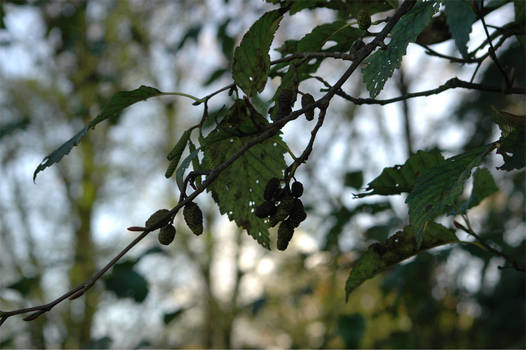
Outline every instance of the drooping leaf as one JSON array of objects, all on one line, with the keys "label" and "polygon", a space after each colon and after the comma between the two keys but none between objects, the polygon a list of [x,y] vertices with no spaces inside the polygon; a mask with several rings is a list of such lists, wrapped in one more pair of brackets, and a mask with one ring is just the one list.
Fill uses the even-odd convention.
[{"label": "drooping leaf", "polygon": [[440,4],[438,1],[429,1],[425,2],[419,1],[414,6],[408,13],[404,15],[394,27],[391,33],[392,38],[385,50],[378,50],[365,61],[366,66],[363,70],[363,77],[371,97],[376,97],[383,88],[388,78],[392,76],[394,70],[399,68],[403,57],[405,55],[408,44],[415,41],[417,37],[427,25],[432,15],[438,11]]},{"label": "drooping leaf", "polygon": [[[268,180],[273,177],[282,177],[286,164],[283,157],[284,149],[278,145],[282,142],[279,136],[275,136],[252,147],[226,169],[219,176],[207,189],[217,203],[222,214],[227,214],[230,220],[234,220],[238,226],[245,228],[251,236],[266,248],[270,247],[269,241],[268,224],[253,213],[255,207],[263,201],[264,188]],[[202,142],[206,143],[217,138],[212,147],[204,147],[203,167],[213,169],[232,157],[252,136],[243,137],[234,136],[232,132],[250,133],[258,130],[256,124],[263,126],[268,121],[253,109],[249,109],[245,101],[238,99],[230,109],[218,128],[211,132]],[[225,129],[230,136],[224,139]]]},{"label": "drooping leaf", "polygon": [[312,0],[303,0],[299,1],[292,1],[292,6],[289,13],[292,15],[304,9],[327,8],[340,11],[345,14],[356,15],[358,11],[362,10],[367,11],[367,13],[371,15],[375,13],[388,10],[397,7],[399,1],[395,0],[378,1],[364,0],[355,0],[351,1],[339,0],[326,1]]},{"label": "drooping leaf", "polygon": [[269,52],[270,46],[273,40],[274,34],[278,27],[283,15],[283,10],[277,9],[266,13],[254,23],[248,31],[243,37],[240,46],[234,51],[233,72],[233,78],[236,84],[244,91],[247,96],[251,97],[263,90],[267,79],[270,66],[270,59]]},{"label": "drooping leaf", "polygon": [[376,194],[383,195],[399,194],[405,192],[409,192],[413,189],[417,177],[425,170],[445,160],[438,149],[434,149],[430,151],[424,151],[420,150],[409,158],[403,165],[396,165],[393,167],[384,168],[381,174],[368,184],[366,191],[371,191],[355,195],[360,198]]},{"label": "drooping leaf", "polygon": [[106,289],[114,293],[118,298],[132,298],[134,301],[139,303],[144,301],[149,291],[147,280],[139,273],[134,270],[134,267],[137,261],[135,260],[128,260],[117,264],[114,266],[112,271],[104,281]]},{"label": "drooping leaf", "polygon": [[442,245],[458,242],[458,239],[453,231],[437,223],[431,222],[426,227],[420,247],[418,247],[415,238],[417,234],[417,229],[413,226],[406,226],[403,230],[398,232],[382,243],[375,243],[371,245],[367,249],[354,264],[346,283],[345,289],[347,300],[351,292],[367,280],[384,271],[389,267],[423,251]]},{"label": "drooping leaf", "polygon": [[35,180],[38,173],[48,167],[58,162],[66,155],[70,152],[73,147],[77,145],[86,134],[90,128],[92,129],[101,122],[110,118],[114,118],[120,114],[125,108],[135,103],[149,98],[155,96],[161,95],[162,92],[154,88],[142,85],[137,89],[130,91],[121,91],[112,96],[109,102],[104,107],[99,115],[69,140],[62,145],[57,149],[45,157],[36,169],[33,175],[33,180]]},{"label": "drooping leaf", "polygon": [[422,231],[425,225],[438,216],[444,214],[448,206],[453,206],[458,197],[462,194],[465,182],[469,177],[473,168],[479,165],[491,146],[482,146],[445,160],[432,167],[427,169],[417,178],[413,189],[406,199],[409,209],[410,222],[417,231],[417,237],[418,242],[422,242]]},{"label": "drooping leaf", "polygon": [[171,161],[165,173],[165,178],[170,178],[174,172],[179,162],[183,152],[188,142],[191,133],[191,129],[187,129],[183,134],[168,155],[167,154],[167,159]]},{"label": "drooping leaf", "polygon": [[445,5],[445,10],[446,20],[451,34],[455,41],[455,43],[461,54],[465,57],[467,56],[467,44],[469,40],[469,35],[472,29],[472,25],[476,20],[477,18],[470,5],[467,1],[461,0],[446,0]]}]

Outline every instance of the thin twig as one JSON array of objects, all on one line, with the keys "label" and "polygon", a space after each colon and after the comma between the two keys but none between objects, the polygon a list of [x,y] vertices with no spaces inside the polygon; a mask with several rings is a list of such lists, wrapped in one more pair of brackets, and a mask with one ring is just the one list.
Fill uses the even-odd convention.
[{"label": "thin twig", "polygon": [[294,53],[279,59],[274,60],[270,62],[271,65],[275,65],[281,63],[287,62],[295,59],[302,58],[333,58],[353,61],[356,57],[354,54],[337,52],[300,52],[298,53]]},{"label": "thin twig", "polygon": [[[485,20],[484,16],[480,15],[478,16],[481,20],[484,30],[486,34],[489,45],[488,53],[503,76],[506,82],[506,85],[509,89],[512,85],[511,82],[508,76],[508,75],[500,63],[496,55],[496,50],[494,46],[493,45]],[[481,1],[480,4],[483,9],[483,1]]]},{"label": "thin twig", "polygon": [[[154,227],[148,227],[133,241],[127,246],[99,271],[92,276],[88,281],[72,289],[53,301],[47,304],[5,312],[0,310],[0,326],[4,323],[7,318],[15,315],[34,312],[24,320],[31,320],[50,310],[59,303],[68,298],[75,298],[81,295],[91,288],[97,280],[113,266],[125,254],[152,231],[170,222],[178,211],[202,192],[227,168],[253,146],[260,143],[273,136],[286,124],[314,107],[311,105],[296,111],[292,112],[287,116],[271,124],[258,135],[246,143],[228,159],[210,172],[203,183],[193,192],[188,196],[183,199],[184,193],[181,194],[178,204],[169,211],[163,220],[158,221]],[[316,101],[313,105],[319,108],[322,112],[327,109],[330,101],[345,82],[356,69],[359,65],[374,49],[380,45],[398,21],[402,15],[409,11],[415,4],[417,0],[406,0],[399,8],[380,33],[369,43],[356,53],[356,58],[353,62],[340,78],[327,92],[323,97]],[[232,84],[223,88],[204,98],[203,101],[220,92],[236,86]],[[321,112],[319,118],[323,120],[323,116]]]},{"label": "thin twig", "polygon": [[[458,228],[472,236],[485,248],[489,251],[497,255],[502,257],[514,268],[518,271],[522,272],[526,272],[525,267],[517,262],[513,258],[499,250],[493,247],[489,244],[479,235],[475,233],[471,226],[469,219],[466,215],[462,215],[462,217],[467,226],[467,227],[456,221],[454,221],[454,225]],[[504,267],[499,266],[500,269]]]},{"label": "thin twig", "polygon": [[[359,98],[351,96],[341,90],[336,91],[337,95],[354,103],[359,105],[366,104],[386,105],[392,103],[397,102],[411,98],[434,95],[450,89],[458,88],[462,88],[481,91],[501,93],[504,94],[526,94],[526,89],[517,87],[508,88],[502,89],[502,88],[473,83],[461,80],[455,77],[450,79],[445,83],[434,89],[419,92],[411,93],[393,98],[381,100],[370,98]],[[327,87],[327,83],[318,77],[313,77],[319,80]]]}]

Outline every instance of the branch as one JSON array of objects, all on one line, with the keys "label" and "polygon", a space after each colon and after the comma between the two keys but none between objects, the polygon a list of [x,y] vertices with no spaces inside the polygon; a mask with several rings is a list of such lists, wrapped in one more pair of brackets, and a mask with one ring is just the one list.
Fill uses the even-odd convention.
[{"label": "branch", "polygon": [[[325,95],[313,104],[299,110],[292,112],[287,116],[271,124],[258,135],[249,141],[228,159],[210,172],[203,183],[186,198],[182,192],[178,204],[170,210],[163,219],[158,221],[155,226],[149,227],[135,228],[143,231],[138,237],[129,244],[99,271],[92,276],[88,281],[72,289],[53,301],[47,304],[5,312],[0,310],[0,326],[10,317],[15,315],[35,312],[23,319],[28,322],[48,311],[67,298],[74,299],[82,295],[124,255],[151,232],[169,223],[179,210],[205,190],[221,173],[253,146],[275,135],[284,125],[315,107],[321,108],[318,123],[313,131],[314,135],[321,126],[325,113],[330,101],[363,60],[377,47],[383,45],[383,41],[403,14],[408,12],[415,4],[417,0],[406,0],[389,20],[381,32],[376,35],[375,39],[356,52],[356,56],[351,65],[334,85],[329,89]],[[232,84],[200,100],[202,103],[215,94],[233,87]],[[315,142],[311,138],[311,143]]]},{"label": "branch", "polygon": [[[467,215],[462,215],[467,227],[463,225],[456,221],[454,221],[454,225],[458,228],[472,236],[485,248],[496,255],[503,257],[512,267],[518,271],[522,272],[526,272],[526,270],[524,266],[520,264],[514,259],[508,255],[497,249],[493,247],[489,244],[479,235],[474,232],[472,228],[469,220]],[[499,269],[503,269],[503,266],[499,266]]]},{"label": "branch", "polygon": [[300,58],[333,58],[353,61],[357,56],[354,54],[334,52],[300,52],[298,53],[294,53],[279,59],[274,60],[269,63],[272,65],[274,65],[294,60]]},{"label": "branch", "polygon": [[[445,83],[434,89],[402,95],[394,98],[381,100],[370,98],[358,98],[349,95],[340,89],[336,93],[337,95],[358,105],[367,104],[386,105],[392,103],[397,102],[411,98],[434,95],[450,89],[461,88],[489,92],[493,92],[505,94],[526,94],[526,89],[517,87],[507,88],[504,89],[497,87],[473,83],[461,80],[455,77],[450,79]],[[319,77],[313,76],[316,79],[322,82],[327,87],[331,87],[328,83]]]}]

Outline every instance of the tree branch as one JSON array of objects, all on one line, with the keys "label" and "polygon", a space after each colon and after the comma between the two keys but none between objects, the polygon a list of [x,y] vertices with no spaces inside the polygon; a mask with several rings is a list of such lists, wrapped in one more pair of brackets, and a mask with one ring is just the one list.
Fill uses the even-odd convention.
[{"label": "tree branch", "polygon": [[[250,140],[227,160],[211,171],[204,182],[191,194],[183,199],[184,194],[182,192],[178,204],[170,210],[163,219],[158,221],[155,226],[144,228],[143,232],[129,244],[99,271],[92,276],[88,281],[72,289],[53,301],[47,304],[5,312],[0,310],[0,326],[10,317],[15,315],[35,312],[23,319],[28,322],[48,311],[67,298],[74,299],[80,296],[92,287],[96,281],[110,269],[124,255],[151,232],[169,223],[179,210],[205,190],[221,173],[253,146],[260,143],[273,136],[286,124],[316,106],[321,110],[319,119],[323,120],[323,111],[327,109],[330,101],[363,60],[377,47],[383,45],[383,41],[401,17],[414,6],[417,0],[406,0],[390,19],[380,33],[369,43],[357,52],[355,58],[350,66],[333,86],[327,92],[324,96],[311,105],[291,113],[287,116],[271,124],[257,136]],[[221,89],[216,92],[224,91],[233,85]]]},{"label": "tree branch", "polygon": [[[504,89],[497,87],[473,83],[461,80],[455,77],[450,79],[445,83],[434,89],[402,95],[394,98],[381,100],[370,98],[359,98],[351,96],[341,90],[336,91],[337,95],[358,105],[367,104],[385,105],[396,102],[402,101],[411,98],[435,95],[450,89],[461,88],[489,92],[493,92],[505,94],[526,94],[526,89],[517,87],[507,88]],[[328,83],[317,77],[313,77],[322,82],[327,87],[329,87]]]}]

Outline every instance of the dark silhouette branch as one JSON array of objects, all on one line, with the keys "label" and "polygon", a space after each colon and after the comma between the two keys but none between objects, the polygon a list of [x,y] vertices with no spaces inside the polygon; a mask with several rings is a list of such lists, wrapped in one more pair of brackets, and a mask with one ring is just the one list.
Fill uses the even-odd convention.
[{"label": "dark silhouette branch", "polygon": [[[341,90],[336,91],[337,95],[358,105],[367,104],[384,105],[405,100],[411,98],[435,95],[454,88],[460,88],[505,94],[526,94],[526,89],[517,87],[506,88],[502,89],[502,88],[463,81],[455,77],[450,79],[445,83],[434,89],[422,91],[420,92],[410,93],[390,99],[384,99],[384,100],[369,98],[359,98],[351,96]],[[328,83],[319,77],[315,76],[312,77],[322,82],[327,88],[331,87]]]}]

